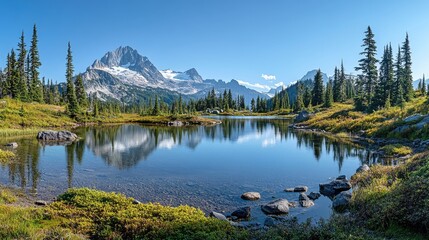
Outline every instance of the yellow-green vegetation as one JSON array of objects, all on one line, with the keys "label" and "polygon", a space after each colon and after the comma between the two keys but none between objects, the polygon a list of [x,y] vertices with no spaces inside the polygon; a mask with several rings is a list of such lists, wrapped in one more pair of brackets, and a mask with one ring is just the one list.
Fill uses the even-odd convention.
[{"label": "yellow-green vegetation", "polygon": [[389,144],[391,145],[386,145],[380,148],[380,150],[384,151],[384,153],[388,156],[396,156],[394,155],[404,156],[412,153],[413,151],[410,147],[401,145],[402,144]]},{"label": "yellow-green vegetation", "polygon": [[6,150],[1,150],[0,148],[0,163],[5,163],[9,162],[11,158],[15,157],[15,154],[13,152]]},{"label": "yellow-green vegetation", "polygon": [[[48,127],[57,127],[70,126],[76,123],[64,113],[64,107],[53,105],[34,103],[25,103],[17,100],[5,98],[0,100],[0,136],[10,136],[16,134],[28,134],[41,128]],[[24,131],[21,129],[27,129]]]},{"label": "yellow-green vegetation", "polygon": [[17,200],[17,198],[14,193],[10,190],[6,188],[0,188],[0,204],[2,204],[7,203],[7,204],[16,202]]},{"label": "yellow-green vegetation", "polygon": [[[352,183],[359,187],[354,189],[352,200],[352,211],[362,222],[366,223],[367,227],[372,229],[384,231],[388,234],[397,234],[401,232],[419,232],[423,234],[429,234],[429,160],[428,153],[422,153],[414,156],[405,164],[396,167],[390,166],[375,166],[371,167],[370,171],[359,173],[352,177]],[[415,236],[417,240],[419,236]]]},{"label": "yellow-green vegetation", "polygon": [[409,138],[424,137],[424,135],[429,135],[424,133],[429,131],[424,128],[420,131],[416,131],[412,129],[408,133],[396,134],[392,132],[395,128],[404,124],[402,119],[415,113],[424,114],[429,113],[429,106],[427,98],[423,96],[414,98],[412,101],[406,103],[403,108],[397,107],[393,107],[376,111],[371,113],[365,113],[354,110],[353,104],[351,102],[345,103],[334,103],[332,107],[325,109],[320,109],[316,114],[302,124],[307,125],[312,128],[322,129],[333,133],[348,132],[356,133],[362,130],[364,130],[368,136],[391,137],[398,137]]}]

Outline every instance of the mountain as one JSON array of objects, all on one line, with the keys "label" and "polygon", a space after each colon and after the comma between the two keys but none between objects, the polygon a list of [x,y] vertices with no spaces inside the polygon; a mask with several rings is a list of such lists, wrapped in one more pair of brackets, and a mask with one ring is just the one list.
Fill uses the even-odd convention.
[{"label": "mountain", "polygon": [[226,89],[231,89],[234,97],[238,95],[244,95],[246,102],[249,103],[251,99],[259,96],[264,98],[268,98],[267,94],[260,93],[241,85],[236,81],[225,82],[221,80],[204,80],[199,74],[195,68],[182,72],[168,69],[159,71],[151,61],[146,57],[141,55],[133,48],[126,46],[107,53],[100,59],[95,60],[93,64],[85,70],[82,76],[86,91],[89,94],[95,95],[102,100],[116,100],[128,103],[146,101],[157,96],[161,98],[164,102],[170,103],[182,95],[185,100],[193,98],[200,98],[206,96],[208,91],[214,88],[217,93],[222,93]]},{"label": "mountain", "polygon": [[271,90],[265,93],[267,94],[267,95],[271,98],[275,96],[275,94],[280,92],[285,89],[285,86],[280,86],[278,87],[269,89]]}]

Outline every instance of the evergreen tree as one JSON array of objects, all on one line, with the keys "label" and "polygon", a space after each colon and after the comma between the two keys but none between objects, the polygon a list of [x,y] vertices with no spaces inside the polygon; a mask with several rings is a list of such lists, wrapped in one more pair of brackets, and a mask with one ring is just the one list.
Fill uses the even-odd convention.
[{"label": "evergreen tree", "polygon": [[298,112],[304,109],[303,94],[303,87],[301,82],[298,82],[297,85],[297,94],[295,104],[294,110],[297,112]]},{"label": "evergreen tree", "polygon": [[30,53],[30,79],[29,94],[29,98],[33,101],[42,102],[43,100],[42,92],[42,88],[39,77],[39,68],[41,64],[39,57],[38,47],[37,30],[36,25],[34,25],[32,38],[30,50],[29,55]]},{"label": "evergreen tree", "polygon": [[82,76],[80,74],[76,77],[75,84],[75,90],[78,103],[81,108],[85,108],[88,106],[88,102],[86,93],[84,87]]},{"label": "evergreen tree", "polygon": [[374,35],[371,30],[370,26],[368,26],[363,42],[362,46],[364,49],[360,54],[364,57],[359,60],[359,66],[355,68],[357,71],[361,71],[361,74],[359,76],[359,97],[356,101],[360,101],[359,104],[354,103],[360,107],[366,109],[370,106],[375,92],[375,88],[378,74],[376,65],[377,61],[376,56],[376,43],[374,39]]},{"label": "evergreen tree", "polygon": [[10,55],[8,55],[7,67],[7,71],[6,78],[8,90],[7,89],[8,95],[12,98],[19,99],[20,95],[19,82],[19,72],[17,68],[16,57],[15,52],[12,48]]},{"label": "evergreen tree", "polygon": [[425,79],[425,75],[423,74],[422,82],[422,86],[421,91],[423,96],[426,95],[426,86]]},{"label": "evergreen tree", "polygon": [[67,56],[66,59],[67,60],[66,67],[66,95],[67,107],[69,115],[73,117],[77,116],[79,109],[78,101],[77,101],[75,89],[73,81],[73,71],[74,71],[71,47],[70,42],[68,44]]},{"label": "evergreen tree", "polygon": [[331,107],[334,100],[333,97],[333,84],[332,80],[329,80],[327,86],[325,93],[325,97],[324,106],[327,107]]},{"label": "evergreen tree", "polygon": [[319,69],[316,74],[314,80],[314,85],[312,93],[312,104],[315,106],[323,103],[324,101],[324,87],[322,74],[320,70],[321,69]]},{"label": "evergreen tree", "polygon": [[343,61],[341,61],[341,66],[339,74],[339,93],[338,100],[339,102],[343,102],[347,99],[346,88],[346,79],[345,72],[344,68]]},{"label": "evergreen tree", "polygon": [[334,102],[341,102],[340,97],[340,88],[339,75],[339,71],[337,67],[335,67],[334,72],[333,89],[333,96]]},{"label": "evergreen tree", "polygon": [[413,83],[411,65],[412,65],[410,44],[409,41],[408,34],[407,32],[405,40],[402,47],[403,67],[403,74],[402,78],[403,84],[404,97],[405,101],[409,101],[413,96],[413,90],[412,81]]},{"label": "evergreen tree", "polygon": [[153,116],[157,116],[160,115],[160,108],[158,98],[158,96],[155,97],[155,102],[152,110],[152,114]]},{"label": "evergreen tree", "polygon": [[402,58],[400,49],[398,46],[398,51],[395,66],[395,73],[394,71],[395,76],[394,89],[392,97],[393,101],[395,104],[396,105],[404,100],[403,91],[403,73]]},{"label": "evergreen tree", "polygon": [[18,82],[18,86],[19,90],[20,100],[25,101],[29,100],[28,99],[28,90],[27,81],[26,66],[26,62],[27,52],[24,37],[24,32],[22,32],[22,34],[20,38],[20,42],[18,44],[18,52],[17,68],[19,76]]},{"label": "evergreen tree", "polygon": [[289,109],[290,107],[290,101],[288,93],[286,90],[283,91],[284,93],[282,97],[282,109]]}]

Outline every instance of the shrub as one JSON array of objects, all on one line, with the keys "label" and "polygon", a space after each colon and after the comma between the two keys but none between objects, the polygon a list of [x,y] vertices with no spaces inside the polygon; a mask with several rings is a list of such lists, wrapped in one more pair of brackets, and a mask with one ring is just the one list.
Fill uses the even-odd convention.
[{"label": "shrub", "polygon": [[402,156],[410,154],[413,152],[411,148],[407,146],[404,146],[400,144],[389,144],[391,145],[386,145],[381,148],[380,150],[384,151],[386,155],[390,156],[394,156],[397,155]]}]

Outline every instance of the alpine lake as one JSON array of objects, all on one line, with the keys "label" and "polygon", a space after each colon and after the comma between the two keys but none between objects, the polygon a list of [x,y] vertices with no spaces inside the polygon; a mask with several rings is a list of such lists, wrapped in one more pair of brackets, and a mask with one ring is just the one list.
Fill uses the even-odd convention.
[{"label": "alpine lake", "polygon": [[[131,124],[104,126],[81,127],[73,130],[81,139],[77,142],[61,145],[46,145],[32,137],[26,137],[0,140],[1,147],[8,142],[15,141],[19,146],[13,150],[17,156],[15,160],[0,166],[0,184],[23,189],[30,197],[49,201],[71,187],[87,187],[107,191],[119,192],[143,202],[158,202],[164,205],[176,206],[185,204],[199,208],[208,213],[212,211],[222,212],[227,215],[238,208],[247,206],[251,207],[252,216],[249,222],[263,222],[265,218],[260,206],[276,199],[282,198],[298,202],[299,192],[285,192],[284,189],[302,185],[308,186],[308,192],[319,192],[319,183],[329,182],[340,175],[346,175],[349,179],[362,164],[379,164],[380,159],[370,152],[354,144],[317,134],[288,128],[292,120],[273,117],[216,117],[223,123],[212,126],[166,127],[160,126],[147,126]],[[311,218],[315,220],[330,218],[332,201],[327,197],[321,196],[312,207],[304,208],[297,205],[283,218],[296,217],[301,221]],[[256,201],[247,201],[240,198],[241,193],[255,191],[261,193],[261,199]]]}]

